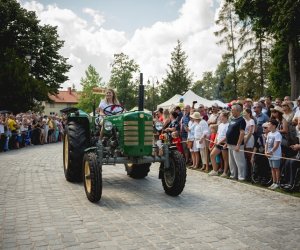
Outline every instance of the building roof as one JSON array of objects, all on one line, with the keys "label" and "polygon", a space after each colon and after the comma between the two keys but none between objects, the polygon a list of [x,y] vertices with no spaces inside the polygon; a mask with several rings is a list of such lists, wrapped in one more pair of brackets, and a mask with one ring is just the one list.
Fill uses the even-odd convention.
[{"label": "building roof", "polygon": [[63,91],[59,91],[59,93],[55,95],[50,95],[49,98],[56,103],[70,103],[77,104],[79,100],[79,93],[70,89]]}]

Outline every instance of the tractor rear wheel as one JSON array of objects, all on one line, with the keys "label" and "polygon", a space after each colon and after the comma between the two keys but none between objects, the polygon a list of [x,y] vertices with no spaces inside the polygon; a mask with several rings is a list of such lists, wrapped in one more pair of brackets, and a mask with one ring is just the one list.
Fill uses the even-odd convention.
[{"label": "tractor rear wheel", "polygon": [[66,180],[70,182],[78,182],[82,181],[82,163],[84,152],[88,145],[88,139],[87,132],[83,124],[78,123],[74,121],[70,121],[67,125],[65,129],[63,141],[63,158],[64,172]]},{"label": "tractor rear wheel", "polygon": [[87,197],[89,201],[93,202],[97,202],[101,199],[102,193],[102,165],[97,161],[97,157],[96,153],[92,152],[85,154],[83,160],[83,177],[85,192]]},{"label": "tractor rear wheel", "polygon": [[145,178],[150,170],[151,163],[137,164],[131,164],[127,163],[129,164],[125,164],[125,169],[127,173],[127,175],[131,177],[132,178],[136,179],[140,179]]},{"label": "tractor rear wheel", "polygon": [[171,151],[169,160],[170,164],[169,168],[167,169],[164,168],[164,163],[161,163],[161,169],[163,170],[162,177],[162,184],[166,194],[170,195],[171,196],[178,196],[183,190],[185,185],[186,179],[186,168],[184,159],[182,155],[177,151]]}]

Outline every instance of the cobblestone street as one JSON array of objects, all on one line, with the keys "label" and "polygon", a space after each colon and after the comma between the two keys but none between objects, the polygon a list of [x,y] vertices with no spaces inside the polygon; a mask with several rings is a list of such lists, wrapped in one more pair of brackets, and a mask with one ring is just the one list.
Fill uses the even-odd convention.
[{"label": "cobblestone street", "polygon": [[103,166],[103,192],[101,202],[94,204],[88,201],[85,194],[83,184],[74,184],[66,181],[63,172],[62,143],[39,146],[33,146],[0,154],[0,249],[186,249],[299,249],[300,239],[300,199],[276,192],[231,180],[218,177],[210,177],[198,171],[188,170],[187,182],[183,193],[175,198],[166,195],[158,178],[158,164],[152,166],[148,177],[142,180],[131,179],[127,176],[123,165]]}]

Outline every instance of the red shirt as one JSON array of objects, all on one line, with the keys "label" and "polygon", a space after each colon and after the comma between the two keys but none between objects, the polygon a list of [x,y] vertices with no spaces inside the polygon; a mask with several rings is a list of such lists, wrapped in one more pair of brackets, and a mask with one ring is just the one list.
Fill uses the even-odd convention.
[{"label": "red shirt", "polygon": [[214,142],[215,139],[217,134],[216,133],[212,133],[210,136],[210,142],[209,147],[212,148],[213,147],[215,143]]},{"label": "red shirt", "polygon": [[178,151],[183,154],[183,149],[182,145],[181,140],[178,136],[177,138],[172,138],[172,143],[176,145]]}]

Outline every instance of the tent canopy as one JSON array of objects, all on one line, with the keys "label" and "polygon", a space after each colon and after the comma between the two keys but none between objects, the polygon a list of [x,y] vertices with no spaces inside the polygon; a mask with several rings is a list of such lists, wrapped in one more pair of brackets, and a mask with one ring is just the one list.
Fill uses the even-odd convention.
[{"label": "tent canopy", "polygon": [[189,90],[182,96],[178,94],[175,95],[164,103],[158,105],[157,108],[171,109],[177,106],[178,106],[180,98],[183,97],[184,99],[184,104],[192,106],[193,102],[193,101],[197,101],[195,107],[197,107],[201,104],[207,107],[211,107],[212,105],[216,103],[221,107],[226,107],[228,106],[224,103],[218,100],[209,100],[199,96],[192,91],[193,90]]}]

